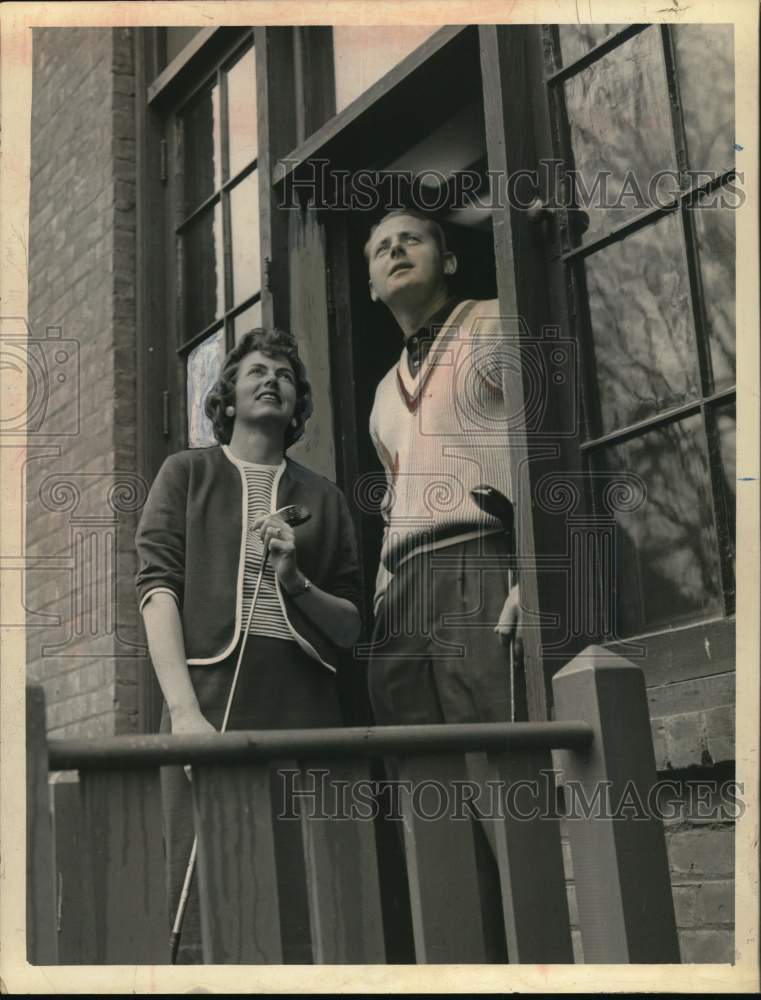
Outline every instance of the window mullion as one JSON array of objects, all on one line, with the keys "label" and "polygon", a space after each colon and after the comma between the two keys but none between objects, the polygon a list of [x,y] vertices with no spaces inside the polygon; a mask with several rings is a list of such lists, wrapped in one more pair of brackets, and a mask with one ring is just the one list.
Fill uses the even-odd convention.
[{"label": "window mullion", "polygon": [[222,170],[221,177],[223,187],[221,191],[223,240],[224,282],[225,346],[229,350],[233,342],[233,333],[232,324],[227,315],[233,306],[232,243],[232,224],[230,208],[230,192],[224,186],[229,178],[229,111],[227,77],[226,73],[219,69],[217,75],[220,97],[220,118]]},{"label": "window mullion", "polygon": [[[699,211],[697,198],[681,198],[680,215],[687,262],[693,330],[703,399],[700,408],[707,451],[710,481],[712,520],[718,550],[725,614],[734,611],[734,578],[729,541],[730,531],[725,503],[722,464],[712,409],[704,400],[714,392],[714,375],[709,339],[707,313],[700,265],[696,228],[693,212]],[[687,153],[687,145],[678,74],[674,49],[673,30],[669,25],[662,25],[661,33],[670,101],[673,134],[682,191],[691,188],[690,165]]]},{"label": "window mullion", "polygon": [[735,609],[735,576],[732,560],[731,538],[732,534],[726,507],[725,490],[723,482],[723,464],[715,422],[714,407],[708,405],[704,402],[701,407],[703,418],[703,425],[709,459],[709,467],[711,484],[713,519],[713,525],[719,552],[725,614],[732,614]]}]

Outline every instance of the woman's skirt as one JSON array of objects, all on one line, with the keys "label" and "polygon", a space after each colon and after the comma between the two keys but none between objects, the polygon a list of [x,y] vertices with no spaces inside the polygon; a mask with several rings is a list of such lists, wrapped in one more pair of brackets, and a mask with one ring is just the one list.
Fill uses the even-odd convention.
[{"label": "woman's skirt", "polygon": [[[342,725],[335,675],[301,650],[295,642],[251,634],[247,643],[228,730],[333,727]],[[304,863],[300,824],[290,819],[273,819],[283,954],[284,963],[307,964],[312,963]],[[165,767],[161,773],[170,924],[174,920],[194,836],[192,789],[183,767]],[[203,714],[218,730],[221,726],[238,654],[237,650],[219,665],[189,667],[189,673]],[[177,964],[202,963],[199,899],[196,874],[187,906]],[[271,789],[273,818],[283,812],[284,782],[277,776],[277,762],[273,762]],[[170,732],[169,716],[165,705],[160,730]]]}]

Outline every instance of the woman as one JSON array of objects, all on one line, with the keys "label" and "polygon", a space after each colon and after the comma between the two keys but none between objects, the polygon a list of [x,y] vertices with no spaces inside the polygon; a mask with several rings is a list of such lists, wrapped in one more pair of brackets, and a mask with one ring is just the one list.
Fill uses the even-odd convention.
[{"label": "woman", "polygon": [[[341,725],[335,675],[339,647],[350,647],[360,632],[358,565],[353,527],[345,499],[335,485],[285,457],[285,450],[300,438],[312,409],[310,387],[293,337],[285,332],[257,329],[245,335],[223,361],[221,374],[204,403],[219,445],[172,454],[161,467],[144,508],[136,538],[139,561],[137,589],[151,657],[165,700],[161,731],[190,734],[220,729],[264,551],[270,553],[250,626],[228,729],[323,727]],[[285,961],[308,961],[308,914],[298,872],[303,867],[298,823],[275,823],[280,899],[293,905],[282,907],[281,928]],[[192,795],[182,768],[166,768],[162,776],[170,910],[173,919],[193,839]],[[178,962],[202,961],[197,895],[194,890],[185,918]],[[294,530],[275,512],[291,503],[307,506],[312,518]],[[273,796],[283,793],[273,774]],[[280,811],[273,797],[273,816]]]}]

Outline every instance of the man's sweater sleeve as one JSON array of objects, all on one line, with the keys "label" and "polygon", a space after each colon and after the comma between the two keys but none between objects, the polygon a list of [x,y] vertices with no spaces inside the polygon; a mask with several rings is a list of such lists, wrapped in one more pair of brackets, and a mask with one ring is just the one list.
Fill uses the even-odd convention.
[{"label": "man's sweater sleeve", "polygon": [[503,372],[505,368],[514,366],[518,360],[519,339],[516,323],[508,318],[500,316],[498,299],[479,303],[477,312],[472,318],[472,352],[471,357],[473,366],[482,378],[495,389],[502,391],[503,385]]},{"label": "man's sweater sleeve", "polygon": [[138,572],[135,580],[140,612],[152,594],[163,591],[171,593],[181,609],[184,595],[185,563],[186,507],[188,484],[188,467],[174,454],[165,460],[152,486],[141,516],[135,539],[138,558]]}]

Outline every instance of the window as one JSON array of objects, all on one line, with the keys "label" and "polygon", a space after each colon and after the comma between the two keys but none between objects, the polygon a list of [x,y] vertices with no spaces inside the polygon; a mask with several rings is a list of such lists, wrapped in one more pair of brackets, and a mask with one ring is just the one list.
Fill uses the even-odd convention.
[{"label": "window", "polygon": [[179,266],[177,302],[182,356],[186,359],[188,442],[190,447],[214,443],[210,426],[203,414],[203,401],[227,349],[246,329],[260,321],[260,293],[261,289],[258,196],[255,49],[250,43],[216,70],[208,83],[176,110],[176,166],[178,174],[175,237]]},{"label": "window", "polygon": [[583,358],[584,466],[591,476],[593,509],[602,510],[606,475],[624,472],[638,475],[645,488],[644,502],[635,510],[617,513],[618,636],[634,637],[696,620],[722,617],[734,612],[733,527],[734,369],[734,162],[733,43],[731,26],[598,26],[545,28],[549,54],[547,81],[557,156],[572,173],[573,189],[562,227],[562,258]]},{"label": "window", "polygon": [[211,425],[204,413],[204,400],[226,352],[245,331],[261,323],[262,259],[260,239],[258,126],[256,64],[253,29],[179,29],[156,29],[153,35],[154,66],[167,65],[153,80],[148,96],[160,115],[161,140],[162,216],[165,223],[165,329],[169,370],[162,417],[165,434],[178,447],[198,447],[214,443]]},{"label": "window", "polygon": [[438,26],[358,26],[342,25],[332,27],[333,56],[335,71],[335,112],[340,112],[356,97],[361,94],[437,30]]}]

